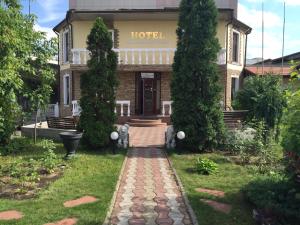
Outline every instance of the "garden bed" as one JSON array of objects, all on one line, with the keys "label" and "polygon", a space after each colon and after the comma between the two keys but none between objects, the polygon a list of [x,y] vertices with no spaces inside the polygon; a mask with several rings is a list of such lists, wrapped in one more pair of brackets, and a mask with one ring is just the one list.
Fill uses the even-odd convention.
[{"label": "garden bed", "polygon": [[[58,159],[57,163],[53,172],[46,174],[40,174],[40,181],[36,181],[37,191],[33,196],[25,197],[26,194],[18,196],[14,195],[10,197],[4,196],[0,200],[0,211],[15,210],[20,211],[24,216],[17,224],[27,225],[52,223],[67,218],[77,218],[77,225],[98,224],[103,223],[116,185],[124,158],[124,154],[111,155],[98,151],[89,151],[81,146],[76,157],[67,163],[61,159],[65,154],[62,144],[56,144],[55,154],[57,155]],[[0,165],[9,164],[16,160],[20,160],[20,162],[27,162],[31,158],[37,160],[43,156],[43,150],[39,147],[33,147],[28,151],[24,151],[4,156],[0,156]],[[72,208],[63,207],[65,202],[83,197],[84,196],[92,196],[99,200],[99,201],[85,205]],[[16,178],[7,178],[7,175],[0,175],[1,179],[13,180]],[[16,224],[16,221],[6,221],[5,224]],[[21,201],[15,199],[21,197]]]}]

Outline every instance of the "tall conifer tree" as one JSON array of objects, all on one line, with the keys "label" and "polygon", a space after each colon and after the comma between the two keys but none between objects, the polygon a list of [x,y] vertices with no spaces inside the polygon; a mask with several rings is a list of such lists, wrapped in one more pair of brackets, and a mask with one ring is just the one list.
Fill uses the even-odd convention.
[{"label": "tall conifer tree", "polygon": [[109,144],[110,133],[115,129],[114,125],[116,118],[114,111],[115,107],[115,90],[118,84],[116,75],[117,61],[117,55],[112,49],[113,45],[111,37],[106,26],[101,18],[98,17],[88,37],[87,43],[88,47],[87,48],[91,53],[91,57],[87,64],[89,69],[81,78],[81,86],[82,96],[80,100],[80,104],[82,108],[82,112],[80,118],[80,128],[84,130],[84,139],[86,143],[93,147],[103,147]]},{"label": "tall conifer tree", "polygon": [[221,88],[219,82],[219,72],[216,63],[218,54],[220,47],[216,36],[217,32],[217,9],[214,0],[182,0],[180,7],[180,14],[177,32],[178,38],[177,50],[174,59],[171,91],[173,103],[173,110],[172,120],[176,130],[183,130],[186,134],[186,138],[183,142],[184,146],[189,149],[198,151],[215,148],[222,140],[224,129],[223,114],[220,106],[221,94]]}]

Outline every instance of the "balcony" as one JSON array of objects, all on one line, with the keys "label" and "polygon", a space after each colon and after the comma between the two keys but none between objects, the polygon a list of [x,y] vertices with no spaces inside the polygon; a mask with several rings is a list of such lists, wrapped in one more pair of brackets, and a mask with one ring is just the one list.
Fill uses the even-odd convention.
[{"label": "balcony", "polygon": [[[142,48],[137,48],[133,49],[125,48],[123,49],[112,49],[117,53],[118,57],[118,64],[121,65],[172,65],[174,56],[176,49],[170,48],[148,48],[150,49]],[[71,65],[77,65],[82,66],[86,65],[90,57],[88,49],[72,49],[72,60]],[[226,64],[226,49],[221,49],[218,55],[217,64],[222,65]]]}]

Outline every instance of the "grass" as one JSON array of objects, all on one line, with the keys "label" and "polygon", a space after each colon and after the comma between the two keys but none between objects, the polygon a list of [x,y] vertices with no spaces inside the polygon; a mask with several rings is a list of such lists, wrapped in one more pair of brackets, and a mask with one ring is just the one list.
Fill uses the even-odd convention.
[{"label": "grass", "polygon": [[[233,163],[230,158],[220,153],[212,153],[208,154],[181,154],[183,155],[175,154],[171,154],[170,158],[182,182],[192,207],[198,219],[200,225],[209,225],[213,224],[228,225],[255,225],[254,221],[252,218],[252,209],[248,203],[244,199],[241,189],[257,177],[255,174],[245,167]],[[198,156],[210,159],[218,164],[218,172],[208,176],[206,175],[201,175],[191,172],[195,165],[196,159]],[[231,213],[227,215],[216,211],[209,206],[206,205],[200,201],[201,198],[208,199],[230,204],[233,206]],[[225,198],[219,198],[203,193],[199,193],[194,190],[197,188],[205,188],[225,191]]]},{"label": "grass", "polygon": [[[7,199],[0,199],[0,211],[13,210],[21,211],[25,216],[19,221],[0,221],[0,224],[11,225],[40,225],[61,220],[61,219],[74,217],[78,219],[78,225],[89,225],[102,224],[105,218],[117,181],[124,157],[124,154],[114,155],[96,152],[90,152],[83,149],[78,151],[76,158],[69,162],[62,177],[53,183],[48,187],[40,191],[37,197],[33,199],[20,201]],[[85,195],[89,195],[94,196],[100,200],[95,203],[80,206],[72,208],[64,208],[63,204],[65,201],[75,199]],[[22,158],[35,157],[38,152],[30,153],[29,152],[13,156],[0,156],[0,163],[17,158]],[[63,157],[65,153],[60,143],[56,151],[59,157]]]}]

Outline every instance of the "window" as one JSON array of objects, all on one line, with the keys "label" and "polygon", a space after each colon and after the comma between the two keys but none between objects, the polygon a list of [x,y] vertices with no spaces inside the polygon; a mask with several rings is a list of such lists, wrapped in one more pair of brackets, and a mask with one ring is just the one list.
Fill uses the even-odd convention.
[{"label": "window", "polygon": [[235,32],[233,32],[233,40],[232,55],[232,61],[235,62],[239,62],[239,38],[240,40],[239,35],[239,33]]},{"label": "window", "polygon": [[64,101],[64,105],[70,105],[70,76],[68,75],[64,75],[63,80],[63,85]]},{"label": "window", "polygon": [[69,31],[67,31],[63,33],[63,62],[65,63],[69,61],[69,46],[70,48],[69,40]]},{"label": "window", "polygon": [[110,34],[112,39],[113,45],[114,47],[114,30],[108,30],[109,34]]},{"label": "window", "polygon": [[236,95],[236,94],[239,90],[239,78],[237,77],[232,77],[232,81],[231,85],[232,83],[231,94],[231,99],[234,99]]}]

